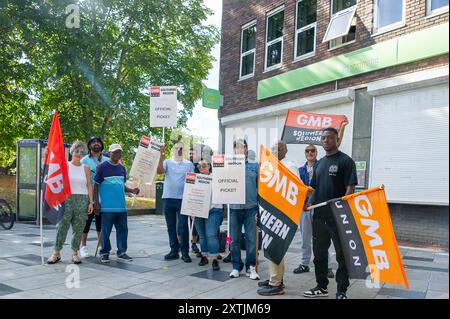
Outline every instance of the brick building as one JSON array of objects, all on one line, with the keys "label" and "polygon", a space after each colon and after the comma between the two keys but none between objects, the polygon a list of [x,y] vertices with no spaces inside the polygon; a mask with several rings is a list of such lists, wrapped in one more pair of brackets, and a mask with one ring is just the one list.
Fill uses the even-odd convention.
[{"label": "brick building", "polygon": [[[385,184],[397,239],[438,244],[448,246],[449,186],[449,162],[448,41],[449,25],[448,0],[223,0],[222,35],[220,69],[220,91],[224,98],[219,114],[222,151],[231,152],[233,138],[239,135],[248,139],[250,148],[257,152],[259,144],[269,145],[281,136],[287,109],[293,109],[332,114],[345,114],[349,120],[341,147],[342,151],[352,156],[360,170],[360,189]],[[288,159],[304,164],[304,145],[289,145]],[[320,147],[319,157],[324,154]]]}]

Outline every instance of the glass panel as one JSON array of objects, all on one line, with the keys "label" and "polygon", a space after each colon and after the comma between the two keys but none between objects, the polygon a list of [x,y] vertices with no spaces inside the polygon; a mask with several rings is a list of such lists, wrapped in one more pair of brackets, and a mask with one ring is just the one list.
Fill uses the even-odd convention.
[{"label": "glass panel", "polygon": [[247,55],[242,58],[242,63],[241,76],[243,76],[254,73],[253,72],[254,58],[254,53],[252,53]]},{"label": "glass panel", "polygon": [[308,25],[312,23],[316,22],[317,0],[303,0],[298,3],[297,18],[297,29],[299,29]]},{"label": "glass panel", "polygon": [[309,29],[299,33],[297,36],[297,53],[296,51],[297,56],[300,56],[314,51],[314,32],[315,28],[311,28]]},{"label": "glass panel", "polygon": [[255,48],[256,30],[256,26],[254,26],[243,30],[242,50],[241,54],[242,53],[246,52]]},{"label": "glass panel", "polygon": [[36,170],[37,162],[36,164],[37,156],[37,146],[33,147],[20,147],[19,170],[19,184],[36,184]]},{"label": "glass panel", "polygon": [[282,44],[281,41],[279,41],[269,46],[267,52],[267,67],[270,67],[277,64],[281,63],[281,48]]},{"label": "glass panel", "polygon": [[357,0],[332,0],[332,14],[334,14],[338,12],[356,5]]},{"label": "glass panel", "polygon": [[402,20],[403,10],[403,0],[378,0],[378,11],[377,24],[378,28],[382,28],[400,21]]},{"label": "glass panel", "polygon": [[431,10],[435,10],[449,5],[449,0],[431,0]]},{"label": "glass panel", "polygon": [[270,17],[269,16],[268,23],[267,38],[267,42],[269,42],[282,36],[283,34],[284,13],[284,11],[282,11],[278,13]]},{"label": "glass panel", "polygon": [[19,189],[19,203],[18,207],[19,211],[20,219],[35,219],[37,215],[35,203],[36,203],[36,190],[23,189]]},{"label": "glass panel", "polygon": [[323,42],[329,41],[338,37],[343,36],[348,34],[351,25],[350,21],[351,22],[354,16],[356,9],[355,7],[355,9],[339,15],[331,19],[327,32],[323,40]]},{"label": "glass panel", "polygon": [[345,36],[334,39],[330,41],[330,48],[333,48],[341,45],[351,41],[355,40],[356,36],[356,26],[354,25],[353,24],[350,28],[349,33]]}]

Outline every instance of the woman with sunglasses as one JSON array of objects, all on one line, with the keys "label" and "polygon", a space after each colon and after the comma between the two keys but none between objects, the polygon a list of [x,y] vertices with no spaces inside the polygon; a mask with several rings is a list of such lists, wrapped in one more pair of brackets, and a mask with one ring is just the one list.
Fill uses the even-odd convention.
[{"label": "woman with sunglasses", "polygon": [[[211,204],[208,218],[203,218],[195,217],[195,226],[200,238],[200,244],[202,256],[198,266],[203,266],[209,263],[208,257],[211,257],[212,261],[212,268],[215,272],[221,270],[218,263],[219,249],[219,238],[220,228],[223,218],[223,206],[218,204]],[[197,165],[198,169],[201,174],[208,175],[211,173],[211,164],[205,160],[201,160]]]},{"label": "woman with sunglasses", "polygon": [[68,164],[68,172],[71,191],[71,196],[65,201],[65,211],[63,219],[58,224],[54,252],[47,261],[48,264],[55,264],[61,260],[60,252],[62,249],[70,226],[72,226],[72,239],[71,243],[72,253],[72,262],[75,264],[80,264],[81,260],[78,254],[82,234],[86,220],[86,208],[90,215],[93,211],[93,194],[89,167],[82,164],[81,160],[87,153],[86,145],[80,141],[75,141],[70,149],[72,159]]}]

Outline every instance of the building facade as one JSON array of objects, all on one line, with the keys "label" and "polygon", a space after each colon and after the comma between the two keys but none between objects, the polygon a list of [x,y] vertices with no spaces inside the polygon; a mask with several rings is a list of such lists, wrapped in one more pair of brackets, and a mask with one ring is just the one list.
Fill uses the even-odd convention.
[{"label": "building facade", "polygon": [[[342,151],[352,156],[357,163],[360,190],[384,184],[391,212],[397,239],[448,246],[449,184],[449,139],[448,64],[449,0],[265,0],[255,1],[223,0],[222,32],[219,88],[223,98],[223,105],[219,111],[222,150],[227,153],[231,152],[233,138],[246,137],[250,148],[257,152],[260,144],[269,145],[281,137],[287,110],[291,109],[330,114],[345,114],[349,120],[341,146]],[[304,145],[290,144],[287,157],[301,165],[304,161]],[[319,157],[325,155],[319,146]]]}]

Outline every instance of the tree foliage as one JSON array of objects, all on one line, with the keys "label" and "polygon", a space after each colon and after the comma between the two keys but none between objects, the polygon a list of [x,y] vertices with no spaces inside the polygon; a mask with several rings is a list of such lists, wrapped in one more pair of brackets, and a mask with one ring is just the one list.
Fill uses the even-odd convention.
[{"label": "tree foliage", "polygon": [[[215,26],[205,25],[205,21],[212,12],[204,6],[202,0],[52,0],[19,0],[13,1],[1,0],[0,14],[0,110],[2,114],[0,129],[0,166],[7,164],[14,156],[16,140],[22,138],[47,138],[53,110],[57,111],[60,117],[64,141],[70,143],[76,139],[86,140],[93,135],[101,135],[107,144],[121,143],[125,151],[125,161],[130,163],[132,147],[136,146],[141,135],[161,136],[161,129],[149,128],[149,101],[148,88],[152,85],[178,85],[178,100],[183,107],[179,110],[178,126],[185,126],[187,119],[192,113],[195,101],[201,97],[202,83],[212,65],[211,49],[219,41],[219,34]],[[79,28],[73,27],[76,20],[76,11],[70,10],[76,3],[80,16]]]}]

